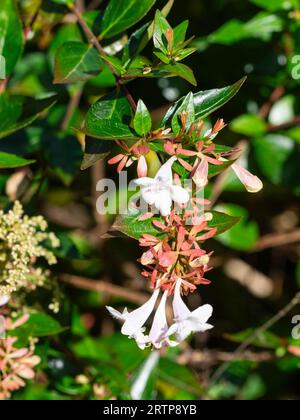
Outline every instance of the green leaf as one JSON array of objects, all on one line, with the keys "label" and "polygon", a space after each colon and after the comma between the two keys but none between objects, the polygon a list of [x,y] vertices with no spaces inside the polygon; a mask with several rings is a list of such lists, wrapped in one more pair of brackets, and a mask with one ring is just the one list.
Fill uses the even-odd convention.
[{"label": "green leaf", "polygon": [[195,120],[194,98],[192,92],[190,92],[185,98],[182,104],[177,111],[172,119],[172,126],[173,132],[177,135],[180,131],[182,127],[181,116],[182,113],[186,111],[187,115],[186,131],[188,131]]},{"label": "green leaf", "polygon": [[[173,387],[191,394],[195,396],[199,396],[203,394],[204,391],[198,381],[194,373],[186,366],[178,364],[174,359],[174,361],[169,358],[165,357],[160,359],[158,373],[160,380],[165,382]],[[178,394],[177,390],[176,397]]]},{"label": "green leaf", "polygon": [[236,216],[232,216],[221,212],[215,211],[211,211],[213,218],[212,220],[208,222],[208,226],[211,228],[217,228],[217,235],[219,235],[229,230],[240,221],[240,217]]},{"label": "green leaf", "polygon": [[225,212],[227,214],[233,217],[240,219],[233,227],[217,237],[217,240],[223,244],[233,249],[243,251],[248,251],[254,248],[259,237],[259,229],[257,223],[254,221],[249,220],[249,215],[246,209],[237,205],[233,204],[223,204],[216,207],[217,211]]},{"label": "green leaf", "polygon": [[[231,86],[228,86],[224,88],[198,92],[199,93],[194,94],[195,118],[204,118],[223,106],[235,96],[238,92],[246,80],[246,78],[243,78]],[[186,98],[182,98],[173,105],[168,111],[162,122],[162,126],[170,126],[172,118],[185,99]]]},{"label": "green leaf", "polygon": [[293,6],[293,1],[291,0],[250,0],[252,3],[269,11],[273,12],[281,10],[290,10]]},{"label": "green leaf", "polygon": [[273,34],[283,30],[284,22],[279,16],[265,12],[261,12],[247,22],[244,22],[236,19],[230,20],[223,25],[216,31],[207,37],[198,39],[194,41],[193,45],[197,47],[201,50],[211,44],[231,45],[246,39],[253,38],[267,42],[271,39]]},{"label": "green leaf", "polygon": [[28,160],[16,155],[2,152],[0,152],[0,169],[14,168],[26,166],[36,162],[33,160]]},{"label": "green leaf", "polygon": [[152,222],[155,220],[161,221],[162,219],[159,217],[152,218],[144,221],[140,221],[138,220],[141,215],[136,209],[128,208],[128,215],[121,215],[117,217],[112,227],[113,230],[120,232],[134,239],[139,239],[146,233],[154,236],[158,236],[162,232],[155,228]]},{"label": "green leaf", "polygon": [[43,139],[43,150],[44,156],[50,167],[58,177],[66,186],[70,185],[79,171],[82,153],[81,147],[76,137],[60,132],[55,134],[51,133],[46,133]]},{"label": "green leaf", "polygon": [[105,159],[110,153],[114,147],[113,143],[102,140],[86,137],[85,142],[85,151],[83,160],[81,166],[81,170],[85,170],[94,165],[97,161]]},{"label": "green leaf", "polygon": [[37,313],[31,313],[30,317],[26,323],[17,328],[13,330],[13,335],[18,337],[18,345],[25,345],[28,341],[30,337],[46,337],[56,335],[61,333],[67,329],[62,327],[59,322],[50,316],[42,312]]},{"label": "green leaf", "polygon": [[56,102],[56,96],[52,96],[42,99],[35,99],[16,96],[8,96],[5,94],[0,95],[0,113],[1,117],[0,122],[0,139],[12,134],[19,130],[20,130],[31,124]]},{"label": "green leaf", "polygon": [[187,30],[189,25],[189,21],[187,20],[185,20],[175,28],[174,29],[174,46],[177,47],[181,45],[185,41]]},{"label": "green leaf", "polygon": [[22,25],[19,17],[17,11],[15,3],[13,0],[1,0],[0,12],[0,56],[2,55],[5,59],[5,75],[6,77],[10,76],[14,68],[22,54],[23,48],[23,34]]},{"label": "green leaf", "polygon": [[169,49],[168,46],[168,42],[166,36],[166,34],[167,30],[172,29],[168,22],[161,12],[161,11],[157,10],[155,17],[154,26],[153,40],[155,48],[167,55]]},{"label": "green leaf", "polygon": [[143,18],[150,10],[153,6],[157,0],[110,0],[104,14],[101,26],[101,38],[107,38],[112,37],[129,28],[135,24]]},{"label": "green leaf", "polygon": [[113,92],[102,98],[91,107],[86,116],[83,131],[89,136],[105,140],[120,140],[118,139],[128,140],[137,139],[136,134],[129,127],[132,117],[132,110],[127,98],[122,94],[117,92]]},{"label": "green leaf", "polygon": [[99,56],[98,52],[90,45],[79,42],[70,41],[65,43],[57,50],[55,60],[55,76],[54,83],[58,84],[83,82],[100,73],[103,68],[103,62]]},{"label": "green leaf", "polygon": [[[295,184],[299,178],[299,158],[299,147],[295,144],[293,140],[285,136],[277,134],[270,134],[266,136],[259,138],[253,140],[252,144],[256,160],[262,173],[272,182],[276,185],[288,182],[287,185]],[[294,162],[295,168],[293,168],[292,162]],[[296,155],[296,150],[298,151]]]},{"label": "green leaf", "polygon": [[122,61],[124,68],[127,68],[131,62],[141,51],[143,43],[144,38],[148,31],[149,25],[148,23],[147,23],[132,34],[124,48],[123,54]]},{"label": "green leaf", "polygon": [[142,100],[139,100],[137,107],[136,113],[133,122],[134,128],[137,133],[141,136],[145,136],[148,132],[149,133],[152,127],[152,123],[151,116],[146,106]]},{"label": "green leaf", "polygon": [[161,70],[169,72],[171,75],[179,77],[187,81],[193,85],[193,86],[197,86],[197,82],[193,73],[192,69],[185,65],[181,63],[176,63],[174,64],[169,64],[165,65],[160,68]]},{"label": "green leaf", "polygon": [[235,132],[246,136],[255,137],[263,135],[267,130],[267,123],[260,117],[256,115],[250,114],[245,114],[238,117],[231,122],[230,126],[231,130]]}]

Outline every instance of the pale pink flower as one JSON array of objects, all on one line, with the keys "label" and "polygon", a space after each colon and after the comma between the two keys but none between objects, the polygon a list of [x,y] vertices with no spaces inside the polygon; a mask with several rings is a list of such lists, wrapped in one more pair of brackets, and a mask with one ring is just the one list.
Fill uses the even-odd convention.
[{"label": "pale pink flower", "polygon": [[263,184],[261,180],[256,176],[252,174],[246,169],[236,163],[234,163],[231,167],[237,176],[243,184],[248,192],[253,193],[259,192],[263,187]]},{"label": "pale pink flower", "polygon": [[208,184],[208,174],[209,168],[207,159],[203,158],[202,158],[199,163],[195,170],[192,178],[198,188],[202,189],[203,188]]}]

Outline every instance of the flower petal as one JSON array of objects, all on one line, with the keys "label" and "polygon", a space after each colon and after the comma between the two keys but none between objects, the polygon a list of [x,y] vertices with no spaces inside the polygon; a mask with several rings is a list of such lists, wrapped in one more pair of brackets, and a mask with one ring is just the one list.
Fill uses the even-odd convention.
[{"label": "flower petal", "polygon": [[208,163],[206,159],[202,159],[200,163],[197,167],[193,176],[193,180],[197,186],[199,188],[203,188],[207,185],[208,181],[208,169],[209,171]]},{"label": "flower petal", "polygon": [[152,327],[149,334],[149,338],[154,347],[158,349],[162,347],[164,341],[169,328],[168,327],[166,316],[166,302],[168,294],[168,291],[165,291],[162,297],[158,308],[155,314],[153,322]]},{"label": "flower petal", "polygon": [[174,319],[176,322],[180,322],[188,318],[190,314],[190,310],[187,307],[183,301],[181,297],[181,286],[182,280],[178,279],[176,283],[174,295],[173,304]]},{"label": "flower petal", "polygon": [[174,186],[174,185],[170,187],[171,195],[172,200],[176,203],[182,205],[180,204],[185,204],[189,202],[190,196],[187,190],[179,186]]},{"label": "flower petal", "polygon": [[173,180],[172,167],[173,163],[178,159],[174,156],[173,156],[163,165],[161,167],[157,173],[155,177],[155,180],[158,181],[163,182],[166,184],[167,184],[171,185]]},{"label": "flower petal", "polygon": [[170,193],[167,191],[162,191],[157,194],[156,199],[154,203],[155,206],[160,212],[163,217],[169,216],[171,212],[172,205],[172,201]]},{"label": "flower petal", "polygon": [[137,309],[127,314],[125,322],[121,330],[122,334],[130,336],[133,336],[139,332],[151,314],[155,306],[158,297],[161,289],[156,289],[153,293],[150,299],[143,305]]},{"label": "flower petal", "polygon": [[247,170],[241,166],[235,163],[231,167],[234,171],[237,176],[243,184],[248,192],[253,193],[259,192],[263,187],[263,184],[261,180],[256,176],[252,174]]}]

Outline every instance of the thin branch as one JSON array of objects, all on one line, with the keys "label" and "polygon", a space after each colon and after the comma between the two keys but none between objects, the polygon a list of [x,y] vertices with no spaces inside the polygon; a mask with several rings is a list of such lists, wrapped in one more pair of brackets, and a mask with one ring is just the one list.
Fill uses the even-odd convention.
[{"label": "thin branch", "polygon": [[[300,304],[300,291],[294,297],[288,304],[273,317],[260,327],[254,331],[254,333],[249,336],[233,353],[233,360],[237,360],[241,359],[241,356],[245,351],[254,341],[257,338],[263,333],[267,331],[283,318],[288,315],[288,313],[292,311],[296,306]],[[219,367],[211,377],[211,383],[218,381],[226,371],[229,366],[230,366],[230,362],[226,362]]]},{"label": "thin branch", "polygon": [[297,116],[293,119],[282,124],[276,125],[270,125],[268,128],[268,132],[273,132],[289,128],[293,127],[300,124],[300,115],[298,116]]},{"label": "thin branch", "polygon": [[121,298],[130,302],[137,304],[143,304],[149,299],[149,295],[143,293],[132,291],[117,285],[112,284],[108,279],[103,279],[98,281],[89,279],[82,277],[66,274],[60,275],[60,280],[67,284],[68,284],[80,289],[98,292],[103,293]]},{"label": "thin branch", "polygon": [[[100,43],[98,39],[89,27],[83,18],[79,10],[74,6],[70,6],[70,10],[76,15],[78,22],[82,28],[87,38],[91,43],[98,51],[102,56],[106,56],[106,52]],[[132,96],[129,92],[127,88],[124,84],[122,80],[119,76],[111,63],[106,60],[106,64],[107,64],[111,72],[115,78],[118,86],[122,87],[133,110],[136,111],[137,106]]]},{"label": "thin branch", "polygon": [[[222,362],[226,362],[226,363],[234,361],[236,356],[231,352],[226,352],[214,350],[207,350],[203,351],[197,351],[183,352],[177,359],[178,363],[185,365],[189,364],[194,366],[199,365],[203,366],[219,364],[217,363]],[[242,360],[246,361],[257,362],[261,363],[271,361],[275,359],[274,353],[264,351],[259,353],[250,351],[245,351],[240,356]]]},{"label": "thin branch", "polygon": [[300,229],[297,229],[292,232],[280,234],[269,234],[262,237],[258,242],[252,252],[256,252],[261,251],[268,248],[281,247],[279,246],[287,245],[293,243],[300,242]]}]

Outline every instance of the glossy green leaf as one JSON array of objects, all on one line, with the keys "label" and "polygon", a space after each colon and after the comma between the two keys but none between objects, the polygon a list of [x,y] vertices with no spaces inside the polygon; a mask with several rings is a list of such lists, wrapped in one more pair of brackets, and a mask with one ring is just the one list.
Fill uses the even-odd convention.
[{"label": "glossy green leaf", "polygon": [[155,48],[167,55],[169,49],[168,46],[168,42],[166,36],[166,32],[171,29],[171,27],[166,19],[160,11],[158,10],[156,13],[155,18],[153,40]]},{"label": "glossy green leaf", "polygon": [[139,100],[137,107],[136,113],[133,122],[134,128],[137,133],[141,136],[144,136],[151,131],[152,124],[151,116],[146,106],[142,100]]},{"label": "glossy green leaf", "polygon": [[181,45],[185,40],[187,31],[189,25],[189,21],[187,20],[185,20],[176,27],[174,29],[174,46],[177,47]]},{"label": "glossy green leaf", "polygon": [[133,59],[137,56],[139,52],[141,52],[142,47],[144,38],[148,31],[149,25],[150,24],[145,24],[131,35],[126,45],[125,44],[122,60],[122,62],[125,68],[130,64]]},{"label": "glossy green leaf", "polygon": [[16,7],[14,0],[1,0],[0,13],[0,53],[5,59],[5,73],[6,77],[10,76],[22,53],[23,49],[23,31],[22,26]]},{"label": "glossy green leaf", "polygon": [[23,167],[31,164],[35,162],[34,160],[28,160],[16,155],[2,152],[0,152],[0,169],[12,168]]},{"label": "glossy green leaf", "polygon": [[56,101],[56,96],[51,96],[44,99],[35,99],[16,96],[8,96],[3,93],[0,97],[0,112],[1,116],[0,123],[0,139],[12,134],[19,130],[20,130],[31,124],[44,112],[50,108]]},{"label": "glossy green leaf", "polygon": [[137,212],[135,209],[129,208],[127,215],[121,215],[117,217],[112,227],[113,230],[120,232],[134,239],[139,239],[146,233],[151,235],[156,236],[162,232],[155,228],[153,224],[153,220],[157,220],[161,221],[161,218],[159,217],[152,218],[144,221],[140,221],[138,220],[142,213]]},{"label": "glossy green leaf", "polygon": [[192,92],[190,92],[185,98],[182,104],[177,111],[172,119],[172,129],[173,131],[177,136],[182,128],[181,115],[183,112],[187,113],[186,131],[189,131],[190,127],[194,123],[195,119],[194,97]]},{"label": "glossy green leaf", "polygon": [[105,12],[103,18],[101,25],[101,38],[108,38],[113,36],[129,28],[135,24],[143,18],[150,10],[153,6],[157,0],[110,0]]},{"label": "glossy green leaf", "polygon": [[86,137],[85,142],[85,151],[83,160],[81,166],[81,170],[87,169],[96,163],[97,161],[105,159],[110,153],[114,147],[113,143],[102,140],[96,139],[90,137]]},{"label": "glossy green leaf", "polygon": [[233,216],[220,212],[216,211],[212,211],[213,219],[207,223],[210,228],[217,228],[217,234],[219,235],[229,230],[240,221],[240,217],[238,216]]},{"label": "glossy green leaf", "polygon": [[[226,87],[221,89],[214,89],[206,91],[202,91],[195,94],[194,93],[195,116],[196,119],[200,118],[204,118],[223,106],[235,96],[238,92],[246,80],[246,78],[243,78],[231,86]],[[185,98],[183,98],[176,102],[169,110],[163,120],[162,126],[170,126],[172,118],[178,109],[181,105]]]},{"label": "glossy green leaf", "polygon": [[250,114],[245,114],[238,117],[231,122],[230,126],[231,130],[239,134],[252,137],[259,136],[263,135],[267,130],[267,123],[260,117],[256,115]]},{"label": "glossy green leaf", "polygon": [[55,74],[54,83],[74,83],[87,81],[90,78],[99,74],[103,68],[103,63],[98,53],[92,46],[79,42],[70,41],[65,43],[57,50],[55,60]]},{"label": "glossy green leaf", "polygon": [[88,136],[106,140],[112,140],[121,139],[125,140],[136,139],[137,136],[129,126],[132,118],[132,109],[126,97],[120,93],[114,92],[102,98],[91,107],[86,116],[83,130]]},{"label": "glossy green leaf", "polygon": [[161,70],[167,71],[169,73],[174,76],[179,77],[187,81],[193,85],[193,86],[197,86],[197,82],[193,73],[192,69],[185,65],[181,63],[176,63],[174,64],[168,64],[161,67]]}]

